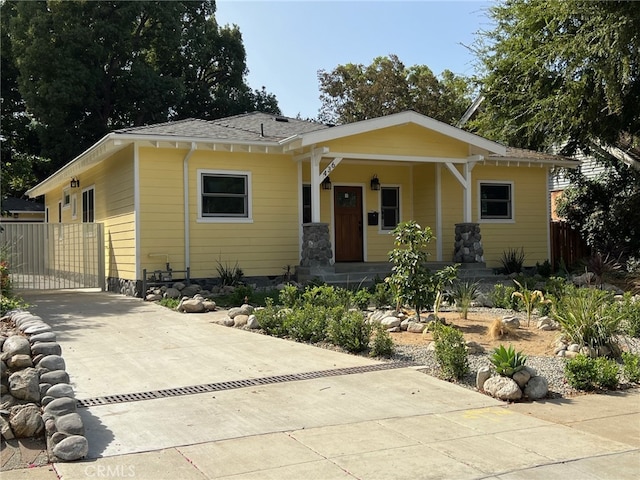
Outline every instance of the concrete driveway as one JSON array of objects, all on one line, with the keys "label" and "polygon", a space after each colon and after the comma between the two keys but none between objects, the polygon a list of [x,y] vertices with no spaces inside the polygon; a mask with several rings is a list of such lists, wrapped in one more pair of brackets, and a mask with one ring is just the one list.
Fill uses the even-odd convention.
[{"label": "concrete driveway", "polygon": [[[630,433],[623,435],[607,430],[607,422],[581,429],[581,421],[560,422],[551,402],[543,402],[540,415],[535,413],[536,404],[507,405],[486,396],[425,375],[414,368],[387,368],[381,362],[213,324],[212,320],[224,313],[182,314],[135,299],[112,294],[67,292],[26,296],[32,310],[55,328],[78,400],[84,401],[122,394],[123,401],[78,409],[84,418],[90,449],[88,460],[26,470],[3,472],[3,478],[64,478],[128,477],[141,479],[290,478],[414,479],[419,478],[550,478],[568,475],[574,478],[637,478],[640,470],[640,439],[632,424],[640,427],[640,396],[637,392],[607,400],[614,403],[609,416],[619,418]],[[179,393],[169,398],[129,401],[135,394],[173,388]],[[205,385],[221,387],[213,392],[193,393],[198,388],[177,389]],[[594,421],[602,405],[581,414]],[[562,410],[571,411],[571,400],[566,400]]]}]

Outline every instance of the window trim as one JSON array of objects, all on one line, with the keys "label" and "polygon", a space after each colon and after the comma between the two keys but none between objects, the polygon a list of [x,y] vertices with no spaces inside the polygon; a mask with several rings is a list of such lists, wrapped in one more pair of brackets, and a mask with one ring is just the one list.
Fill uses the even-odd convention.
[{"label": "window trim", "polygon": [[[95,223],[96,213],[96,200],[95,185],[92,185],[82,190],[82,223]],[[93,191],[93,217],[92,221],[85,221],[85,214],[84,197],[85,193],[90,192],[88,191]]]},{"label": "window trim", "polygon": [[401,223],[402,219],[402,185],[398,184],[382,184],[380,189],[378,193],[378,208],[379,214],[378,229],[378,233],[383,234],[387,234],[395,229],[397,227],[389,228],[383,228],[383,216],[382,193],[384,189],[396,189],[398,194],[398,208],[397,206],[398,214],[398,223]]},{"label": "window trim", "polygon": [[[78,209],[77,194],[73,194],[71,197],[71,216],[72,220],[76,220],[78,216]],[[95,215],[95,204],[94,206],[94,217]],[[95,193],[94,195],[94,205],[95,203]]]},{"label": "window trim", "polygon": [[67,209],[70,208],[71,200],[70,188],[66,187],[68,188],[63,189],[62,196],[62,201],[61,199],[62,207],[63,209]]},{"label": "window trim", "polygon": [[[252,173],[248,171],[209,169],[197,169],[196,173],[197,191],[197,223],[253,223],[252,198]],[[246,176],[247,188],[246,196],[247,200],[247,216],[240,217],[228,216],[203,216],[202,207],[202,180],[204,175],[217,176],[215,175],[226,176]]]},{"label": "window trim", "polygon": [[[515,223],[515,206],[514,183],[513,181],[505,180],[478,180],[477,187],[477,196],[478,200],[477,209],[477,215],[478,223]],[[482,185],[498,185],[509,186],[510,198],[510,218],[482,218]]]}]

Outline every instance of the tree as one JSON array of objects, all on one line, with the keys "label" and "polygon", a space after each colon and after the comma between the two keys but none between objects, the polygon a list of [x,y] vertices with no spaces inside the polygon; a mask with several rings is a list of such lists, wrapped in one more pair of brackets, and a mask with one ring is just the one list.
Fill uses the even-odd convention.
[{"label": "tree", "polygon": [[[480,134],[514,146],[538,150],[559,149],[565,156],[580,152],[592,155],[609,166],[605,176],[595,181],[581,177],[579,172],[573,174],[574,185],[567,189],[562,214],[583,233],[589,244],[599,250],[640,257],[639,229],[640,167],[640,32],[640,10],[634,2],[617,1],[549,0],[504,0],[488,10],[494,24],[494,29],[480,33],[476,49],[483,71],[481,75],[482,91],[486,98],[478,115],[471,125]],[[626,155],[618,155],[620,148],[623,144]]]},{"label": "tree", "polygon": [[387,57],[376,57],[370,65],[354,64],[339,65],[329,73],[321,69],[318,73],[322,105],[320,111],[319,120],[330,123],[347,123],[386,115],[412,109],[447,123],[455,123],[462,115],[471,101],[471,86],[469,81],[445,69],[439,80],[426,65],[417,65],[407,68],[395,54]]},{"label": "tree", "polygon": [[481,134],[517,147],[540,149],[562,145],[564,154],[573,154],[577,148],[588,148],[594,139],[613,145],[624,131],[637,137],[640,132],[640,11],[634,2],[619,1],[547,0],[504,0],[488,10],[495,24],[493,29],[479,34],[476,52],[483,70],[480,81],[486,99],[474,125]]},{"label": "tree", "polygon": [[194,116],[211,119],[265,107],[277,109],[277,99],[264,91],[252,92],[244,80],[247,72],[245,51],[238,26],[219,27],[215,20],[215,2],[210,0],[165,2],[141,1],[86,2],[49,0],[45,2],[5,1],[2,5],[3,23],[13,56],[17,85],[27,113],[38,134],[41,150],[34,153],[52,158],[51,169],[58,168],[112,129]]}]

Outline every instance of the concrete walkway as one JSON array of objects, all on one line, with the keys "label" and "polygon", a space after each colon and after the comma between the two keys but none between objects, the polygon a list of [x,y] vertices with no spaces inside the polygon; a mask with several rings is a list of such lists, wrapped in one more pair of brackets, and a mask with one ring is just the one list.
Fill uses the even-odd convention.
[{"label": "concrete walkway", "polygon": [[[469,478],[531,479],[556,477],[637,479],[640,471],[640,392],[596,395],[527,404],[506,405],[486,396],[422,374],[413,367],[282,382],[187,395],[81,408],[90,445],[89,460],[2,473],[2,480],[106,478],[169,479],[257,478],[366,479]],[[32,309],[55,328],[78,399],[311,372],[377,365],[377,361],[211,324],[217,313],[184,315],[135,299],[103,293],[55,293],[28,297]]]}]

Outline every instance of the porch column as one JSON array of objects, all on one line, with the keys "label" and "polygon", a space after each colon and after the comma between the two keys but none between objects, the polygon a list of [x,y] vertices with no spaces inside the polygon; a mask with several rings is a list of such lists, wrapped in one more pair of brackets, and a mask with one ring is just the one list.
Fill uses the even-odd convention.
[{"label": "porch column", "polygon": [[320,223],[320,174],[319,169],[321,156],[320,152],[313,149],[311,153],[310,165],[311,169],[310,175],[311,179],[311,223]]},{"label": "porch column", "polygon": [[460,223],[455,225],[455,235],[454,256],[453,261],[457,263],[480,263],[484,262],[484,253],[481,240],[480,225],[477,223]]}]

